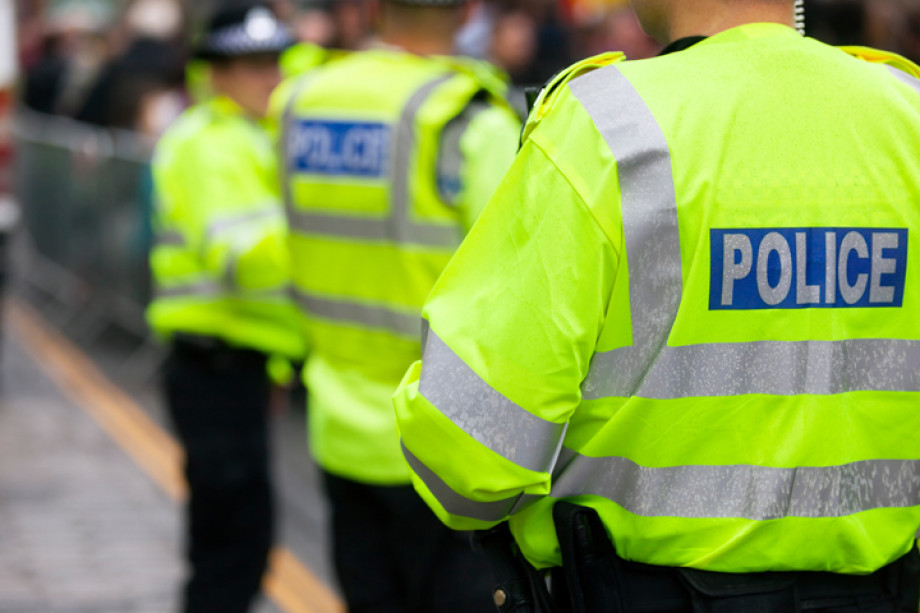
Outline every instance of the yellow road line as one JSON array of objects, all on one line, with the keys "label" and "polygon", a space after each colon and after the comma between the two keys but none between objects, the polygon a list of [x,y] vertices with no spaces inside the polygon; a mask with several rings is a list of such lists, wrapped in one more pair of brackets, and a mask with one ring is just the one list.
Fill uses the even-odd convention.
[{"label": "yellow road line", "polygon": [[[24,347],[56,385],[98,422],[123,449],[174,501],[182,501],[188,492],[182,473],[182,450],[174,439],[147,416],[132,398],[105,377],[86,355],[50,326],[30,307],[17,299],[7,299],[6,318],[8,326],[20,339]],[[344,607],[340,600],[299,561],[286,547],[276,547],[272,553],[269,568],[263,586],[270,598],[286,613],[344,613]]]}]

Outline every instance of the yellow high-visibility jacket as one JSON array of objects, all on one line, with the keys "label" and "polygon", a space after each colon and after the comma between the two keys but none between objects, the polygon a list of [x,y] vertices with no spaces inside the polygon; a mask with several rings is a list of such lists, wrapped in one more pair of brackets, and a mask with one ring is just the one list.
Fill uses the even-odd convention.
[{"label": "yellow high-visibility jacket", "polygon": [[282,85],[272,103],[279,124],[285,171],[284,188],[289,212],[295,297],[307,318],[311,351],[304,373],[309,395],[308,429],[311,452],[325,470],[348,479],[371,484],[409,484],[409,474],[400,450],[391,398],[406,368],[421,356],[420,310],[425,297],[512,161],[522,125],[503,98],[503,84],[488,67],[451,58],[421,57],[396,49],[377,49],[348,55]]},{"label": "yellow high-visibility jacket", "polygon": [[236,347],[256,349],[267,354],[297,359],[303,357],[305,344],[296,308],[289,296],[289,259],[286,246],[287,228],[277,180],[277,161],[270,137],[262,125],[246,117],[241,108],[227,97],[219,96],[186,111],[166,132],[156,147],[153,164],[156,199],[154,226],[156,237],[150,260],[154,283],[154,299],[146,312],[151,326],[166,339],[179,332],[219,338]]},{"label": "yellow high-visibility jacket", "polygon": [[720,33],[684,51],[648,60],[619,62],[591,70],[577,66],[542,98],[517,159],[478,223],[429,295],[423,314],[429,326],[423,359],[409,370],[395,399],[402,441],[419,492],[447,524],[458,529],[482,528],[507,519],[524,554],[539,567],[561,564],[550,510],[563,498],[597,509],[620,556],[637,562],[729,572],[805,570],[868,574],[912,548],[920,521],[920,91],[920,69],[905,60],[866,62],[776,24],[751,24]]}]

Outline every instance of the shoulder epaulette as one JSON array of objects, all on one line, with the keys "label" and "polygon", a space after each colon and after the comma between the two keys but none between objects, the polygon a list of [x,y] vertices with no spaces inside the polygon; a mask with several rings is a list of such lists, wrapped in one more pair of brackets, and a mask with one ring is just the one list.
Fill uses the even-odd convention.
[{"label": "shoulder epaulette", "polygon": [[841,46],[840,49],[846,53],[861,60],[873,63],[880,63],[889,65],[915,77],[920,78],[920,66],[908,59],[897,54],[868,47],[856,46]]},{"label": "shoulder epaulette", "polygon": [[535,100],[523,129],[521,141],[524,142],[535,127],[551,110],[559,94],[567,83],[573,79],[586,73],[600,68],[626,60],[625,54],[621,52],[607,52],[584,59],[559,72],[546,83]]}]

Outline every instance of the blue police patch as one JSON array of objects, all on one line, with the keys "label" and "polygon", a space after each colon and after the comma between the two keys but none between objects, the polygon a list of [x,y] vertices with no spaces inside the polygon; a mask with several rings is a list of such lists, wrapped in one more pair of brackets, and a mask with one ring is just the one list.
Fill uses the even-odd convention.
[{"label": "blue police patch", "polygon": [[287,147],[288,165],[294,171],[324,175],[378,178],[386,175],[390,135],[390,126],[380,123],[322,120],[301,120],[293,123]]},{"label": "blue police patch", "polygon": [[709,309],[716,310],[874,307],[900,307],[903,301],[908,254],[908,230],[889,228],[813,228],[710,229],[711,267]]}]

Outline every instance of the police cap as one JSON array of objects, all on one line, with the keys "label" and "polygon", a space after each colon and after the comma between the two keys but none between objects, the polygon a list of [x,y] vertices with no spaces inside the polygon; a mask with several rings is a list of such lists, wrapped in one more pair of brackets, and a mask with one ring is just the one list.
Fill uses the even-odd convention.
[{"label": "police cap", "polygon": [[215,13],[195,50],[195,56],[202,59],[215,60],[265,53],[280,53],[296,42],[287,27],[279,21],[268,6],[259,2],[248,2],[222,7]]}]

